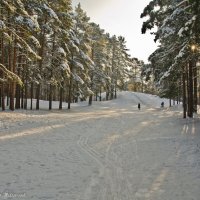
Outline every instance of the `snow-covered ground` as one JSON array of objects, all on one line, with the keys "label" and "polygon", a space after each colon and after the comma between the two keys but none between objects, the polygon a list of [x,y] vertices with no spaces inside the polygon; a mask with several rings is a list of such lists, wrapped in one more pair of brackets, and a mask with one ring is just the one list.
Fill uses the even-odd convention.
[{"label": "snow-covered ground", "polygon": [[[200,200],[200,123],[198,115],[191,119],[182,119],[182,113],[179,107],[168,108],[168,101],[151,95],[127,92],[119,92],[118,99],[111,101],[95,102],[89,107],[84,103],[74,104],[71,110],[61,110],[55,109],[51,111],[44,109],[37,111],[18,111],[12,112],[8,111],[0,113],[0,199],[53,200]],[[165,101],[165,108],[160,108],[161,101]],[[137,110],[137,104],[141,102],[141,110]]]}]

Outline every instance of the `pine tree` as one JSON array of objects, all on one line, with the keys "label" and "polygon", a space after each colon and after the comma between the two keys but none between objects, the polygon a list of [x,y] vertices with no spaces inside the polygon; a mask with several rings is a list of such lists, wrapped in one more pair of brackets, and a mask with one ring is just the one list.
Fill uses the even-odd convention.
[{"label": "pine tree", "polygon": [[[143,23],[142,32],[145,33],[147,29],[150,29],[157,25],[158,29],[155,34],[155,41],[158,40],[161,44],[158,50],[157,50],[150,56],[150,60],[156,68],[154,70],[156,76],[158,76],[158,82],[164,86],[163,83],[167,82],[172,84],[176,84],[180,83],[180,80],[185,81],[188,79],[188,90],[187,95],[188,101],[188,116],[193,117],[194,108],[197,101],[193,101],[195,95],[193,86],[194,84],[196,89],[196,81],[193,74],[194,69],[196,69],[195,58],[194,52],[191,51],[191,46],[196,43],[197,23],[196,19],[198,15],[194,15],[194,4],[196,8],[200,7],[196,1],[182,1],[173,0],[165,2],[153,1],[144,9],[144,11],[141,16],[142,17],[149,15],[150,19]],[[187,73],[188,70],[188,75],[185,80],[181,73]],[[169,92],[172,85],[166,84]],[[155,6],[159,6],[159,10],[158,8],[155,12]],[[182,85],[184,86],[187,84],[183,83]],[[184,87],[181,91],[185,91]],[[183,68],[186,71],[182,71]],[[182,97],[185,97],[184,93]]]},{"label": "pine tree", "polygon": [[28,59],[40,58],[32,49],[28,43],[29,38],[32,31],[36,31],[38,28],[37,24],[34,20],[29,14],[26,10],[24,6],[23,1],[18,0],[16,1],[1,1],[0,5],[1,11],[1,31],[2,35],[1,42],[3,48],[1,52],[3,53],[0,55],[5,57],[1,61],[1,70],[3,71],[4,77],[8,78],[7,82],[9,85],[7,86],[7,90],[11,94],[9,95],[10,99],[10,109],[14,111],[14,107],[15,89],[17,83],[22,84],[20,79],[17,73],[18,60],[21,57],[17,55],[23,51]]}]

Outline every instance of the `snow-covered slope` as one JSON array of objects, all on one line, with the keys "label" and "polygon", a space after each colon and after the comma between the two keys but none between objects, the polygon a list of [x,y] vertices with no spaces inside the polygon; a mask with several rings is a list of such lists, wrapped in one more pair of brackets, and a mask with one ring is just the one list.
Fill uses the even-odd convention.
[{"label": "snow-covered slope", "polygon": [[126,104],[132,105],[133,104],[137,105],[139,103],[144,106],[152,107],[157,108],[161,106],[161,102],[164,102],[165,106],[169,106],[169,100],[167,99],[161,98],[155,95],[148,94],[135,92],[123,91],[118,93],[118,98],[116,100],[118,103],[126,106]]},{"label": "snow-covered slope", "polygon": [[[94,102],[92,106],[86,106],[87,102],[75,103],[70,111],[66,109],[59,111],[54,102],[54,110],[48,112],[48,102],[43,102],[43,109],[39,111],[20,110],[13,112],[8,111],[0,113],[0,199],[12,198],[17,199],[40,200],[40,199],[67,200],[167,200],[186,200],[190,199],[199,200],[200,170],[200,161],[199,157],[200,147],[200,127],[199,118],[189,119],[182,119],[182,115],[179,109],[160,109],[160,102],[165,101],[166,108],[169,101],[160,99],[156,96],[130,92],[120,92],[116,100],[110,101]],[[137,104],[141,102],[141,110],[137,110]]]}]

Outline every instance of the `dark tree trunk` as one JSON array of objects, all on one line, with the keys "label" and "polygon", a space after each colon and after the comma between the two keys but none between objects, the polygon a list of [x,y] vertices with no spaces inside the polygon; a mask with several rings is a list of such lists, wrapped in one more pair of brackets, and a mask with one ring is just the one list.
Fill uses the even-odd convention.
[{"label": "dark tree trunk", "polygon": [[[75,86],[72,85],[72,90],[71,88],[72,94],[75,94]],[[73,104],[75,101],[75,95],[73,95],[71,101]]]},{"label": "dark tree trunk", "polygon": [[[1,89],[1,93],[0,97],[1,105],[3,112],[5,109],[5,95],[4,86],[4,82],[2,82]],[[1,47],[0,45],[1,51],[1,55],[0,60],[1,58],[0,62],[4,65],[4,47],[3,32],[1,35]],[[3,80],[4,77],[4,73],[2,72],[0,72],[0,76]]]},{"label": "dark tree trunk", "polygon": [[193,62],[191,59],[189,62],[188,78],[188,117],[192,118],[193,116]]},{"label": "dark tree trunk", "polygon": [[196,63],[195,61],[193,70],[194,84],[194,98],[193,96],[194,103],[193,101],[194,105],[193,108],[194,108],[193,110],[196,114],[197,112],[197,106],[198,102],[197,104],[198,100],[198,88],[197,84],[198,86],[197,81],[197,68]]},{"label": "dark tree trunk", "polygon": [[89,99],[88,105],[91,106],[92,105],[92,101],[93,95],[91,95],[90,94]]},{"label": "dark tree trunk", "polygon": [[31,82],[31,92],[30,96],[31,94],[30,99],[31,97],[30,107],[31,111],[33,108],[33,82]]},{"label": "dark tree trunk", "polygon": [[98,99],[98,93],[97,91],[95,97],[96,95],[96,102]]},{"label": "dark tree trunk", "polygon": [[[11,65],[10,64],[11,68],[10,71],[14,73],[14,74],[16,73],[16,69],[17,55],[17,49],[16,44],[17,42],[15,38],[14,40],[13,55],[13,59],[12,61],[14,62],[11,62],[12,57],[11,56],[12,47],[10,48],[9,59],[11,61],[9,61]],[[15,93],[16,85],[15,81],[12,81],[10,85],[10,110],[14,111],[15,105],[14,99],[15,97]]]},{"label": "dark tree trunk", "polygon": [[21,88],[19,84],[17,84],[16,87],[16,96],[15,109],[20,109],[20,90]]},{"label": "dark tree trunk", "polygon": [[36,110],[40,110],[39,109],[40,104],[39,106],[40,97],[40,86],[41,88],[40,82],[37,86],[36,93]]},{"label": "dark tree trunk", "polygon": [[49,110],[53,109],[52,108],[52,92],[53,88],[51,83],[50,85],[49,92]]},{"label": "dark tree trunk", "polygon": [[[50,80],[52,79],[53,75],[53,67],[56,61],[55,60],[54,56],[55,48],[56,32],[57,31],[54,31],[53,35],[53,39],[52,43],[53,41],[51,53],[52,55],[51,63],[52,67],[51,65],[52,68],[50,70]],[[52,104],[53,98],[55,102],[56,98],[56,94],[54,92],[54,99],[53,96],[53,86],[50,82],[49,91],[49,110],[53,109],[52,108]]]},{"label": "dark tree trunk", "polygon": [[[39,51],[39,55],[41,58],[39,61],[38,66],[40,74],[41,76],[42,72],[43,60],[44,54],[45,38],[45,30],[41,33],[40,37],[40,41],[41,47]],[[40,97],[41,85],[40,81],[42,80],[39,80],[39,84],[37,85],[36,94],[36,110],[39,110],[40,104]],[[44,22],[45,25],[47,21],[47,17]]]},{"label": "dark tree trunk", "polygon": [[0,107],[2,107],[2,85],[0,88]]},{"label": "dark tree trunk", "polygon": [[71,76],[70,79],[69,86],[68,90],[69,88],[68,93],[68,109],[72,108],[71,107],[71,86],[72,88],[71,83],[72,85]]},{"label": "dark tree trunk", "polygon": [[183,99],[183,118],[186,118],[187,110],[186,94],[186,73],[184,68],[183,67],[182,80],[183,85],[182,83],[182,85],[183,89],[182,87],[183,95],[182,93]]},{"label": "dark tree trunk", "polygon": [[63,96],[63,92],[64,82],[61,83],[60,91],[60,95],[58,96],[60,96],[59,103],[59,108],[61,111],[62,107]]},{"label": "dark tree trunk", "polygon": [[[3,64],[4,63],[3,60],[4,59],[2,53],[3,55],[3,36],[2,38],[3,34],[1,34],[0,39],[0,50],[1,54],[0,59],[0,63]],[[0,107],[2,107],[2,98],[3,88],[2,90],[3,81],[0,85]],[[0,70],[0,78],[4,79],[3,78],[3,71]]]},{"label": "dark tree trunk", "polygon": [[7,84],[7,89],[6,93],[7,97],[6,105],[9,106],[10,98],[10,94],[9,96],[10,92],[10,86],[11,85]]},{"label": "dark tree trunk", "polygon": [[24,102],[24,109],[27,109],[27,84],[25,87],[25,91]]},{"label": "dark tree trunk", "polygon": [[[72,96],[73,78],[72,74],[74,69],[73,62],[72,63],[71,61],[70,68],[70,76],[68,90],[68,109],[72,108],[71,107]],[[73,61],[74,59],[73,52],[71,55],[71,60]]]},{"label": "dark tree trunk", "polygon": [[21,107],[23,110],[24,106],[24,86],[21,90]]},{"label": "dark tree trunk", "polygon": [[111,80],[111,90],[110,99],[112,100],[114,97],[114,83],[115,81],[113,76],[115,68],[114,65],[115,67],[115,62],[114,61],[116,56],[115,55],[116,48],[115,43],[116,42],[113,42],[112,51],[112,60],[111,69],[112,73]]},{"label": "dark tree trunk", "polygon": [[109,100],[109,92],[107,90],[106,95],[106,100]]},{"label": "dark tree trunk", "polygon": [[115,87],[115,99],[117,99],[117,93],[116,84]]},{"label": "dark tree trunk", "polygon": [[2,85],[2,98],[1,96],[2,104],[2,109],[4,112],[5,108],[5,100],[4,87],[4,82]]},{"label": "dark tree trunk", "polygon": [[111,90],[111,100],[113,100],[114,96],[114,89],[112,85]]},{"label": "dark tree trunk", "polygon": [[[71,102],[72,88],[72,73],[70,76],[68,90],[68,109],[72,108],[71,107]],[[72,72],[73,65],[72,67],[71,65],[70,71]],[[73,59],[72,58],[72,60],[73,60]]]},{"label": "dark tree trunk", "polygon": [[10,85],[11,89],[10,87],[10,104],[9,109],[13,111],[14,111],[14,89],[15,85],[13,81]]},{"label": "dark tree trunk", "polygon": [[101,95],[102,91],[101,93],[101,86],[100,88],[100,92],[99,97],[99,101],[102,101],[102,93]]},{"label": "dark tree trunk", "polygon": [[26,72],[25,83],[25,96],[24,105],[24,109],[27,109],[27,105],[28,93],[28,73],[26,68]]},{"label": "dark tree trunk", "polygon": [[[93,98],[93,94],[90,94],[89,97],[88,105],[91,106],[92,104]],[[91,87],[90,85],[91,90],[93,90],[93,83],[91,83]],[[93,74],[91,77],[91,80],[93,80]]]},{"label": "dark tree trunk", "polygon": [[[15,98],[16,96],[15,109],[20,109],[20,97],[21,87],[18,83],[16,86],[16,94]],[[18,62],[19,64],[17,71],[18,71],[18,76],[20,76],[21,70],[20,69],[22,60],[22,56],[19,56]]]}]

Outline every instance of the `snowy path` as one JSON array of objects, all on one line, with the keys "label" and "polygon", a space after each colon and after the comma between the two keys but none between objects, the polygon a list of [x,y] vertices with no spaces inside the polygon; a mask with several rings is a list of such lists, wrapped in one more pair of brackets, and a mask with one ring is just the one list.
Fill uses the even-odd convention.
[{"label": "snowy path", "polygon": [[[117,100],[106,102],[96,103],[91,107],[75,107],[70,111],[26,111],[0,113],[0,199],[55,200],[199,200],[200,194],[200,123],[198,118],[190,120],[183,120],[179,110],[159,109],[160,101],[150,95],[122,92]],[[137,102],[141,103],[141,111],[137,110]]]}]

